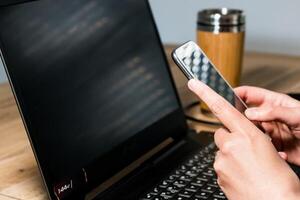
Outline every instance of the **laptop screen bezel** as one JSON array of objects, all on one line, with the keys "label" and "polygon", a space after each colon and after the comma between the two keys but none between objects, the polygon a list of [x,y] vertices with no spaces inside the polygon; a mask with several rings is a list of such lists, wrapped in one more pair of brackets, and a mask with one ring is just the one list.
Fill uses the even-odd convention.
[{"label": "laptop screen bezel", "polygon": [[[82,188],[82,194],[84,195],[111,176],[112,176],[124,168],[129,164],[153,148],[165,139],[169,137],[175,140],[175,142],[179,140],[186,135],[188,128],[186,123],[184,113],[181,104],[172,75],[167,58],[164,52],[164,50],[154,18],[150,5],[149,0],[143,0],[146,4],[153,26],[155,32],[155,36],[161,52],[163,61],[164,62],[168,72],[172,86],[175,97],[179,106],[177,110],[171,113],[167,116],[157,122],[146,128],[149,131],[158,129],[162,127],[174,126],[174,132],[170,133],[167,137],[163,138],[156,144],[151,145],[147,148],[145,148],[137,154],[137,156],[120,165],[118,169],[114,169],[111,173],[99,178],[99,182],[93,182],[89,184],[87,188]],[[5,60],[5,48],[3,43],[0,38],[0,49],[1,57],[3,64],[5,70],[15,98],[23,123],[37,162],[44,182],[48,193],[49,197],[53,199],[56,198],[53,188],[52,188],[54,183],[51,176],[47,170],[46,162],[46,158],[41,155],[36,147],[36,143],[35,139],[31,137],[30,133],[32,129],[32,125],[28,116],[28,112],[24,103],[21,90],[19,86],[17,78],[14,77],[14,73],[12,69],[13,68],[9,68],[9,61]],[[135,138],[131,138],[131,143],[130,139],[121,145],[124,147],[120,147],[120,152],[124,151],[129,146],[135,146],[136,143],[141,143],[139,142],[145,139],[139,138],[138,142]],[[26,0],[28,1],[20,0],[15,1],[11,1],[7,4],[1,3],[0,7],[5,6],[12,6],[30,2],[38,0]],[[137,136],[144,132],[147,132],[147,130],[143,130],[135,135]],[[167,123],[171,119],[176,123]],[[118,152],[110,153],[112,155],[118,155]]]}]

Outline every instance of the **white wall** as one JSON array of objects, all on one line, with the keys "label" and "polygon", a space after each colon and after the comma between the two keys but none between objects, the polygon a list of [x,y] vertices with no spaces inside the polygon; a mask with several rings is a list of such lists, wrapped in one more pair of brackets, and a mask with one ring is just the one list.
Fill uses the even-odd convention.
[{"label": "white wall", "polygon": [[246,13],[246,38],[246,49],[262,52],[268,52],[297,55],[300,55],[300,11],[299,13],[300,4],[300,0],[288,0],[286,1],[280,0],[211,0],[150,0],[151,5],[163,42],[170,43],[180,43],[189,40],[195,40],[196,21],[197,11],[206,8],[226,7],[243,9]]},{"label": "white wall", "polygon": [[[150,0],[151,6],[153,10],[163,42],[170,43],[180,43],[190,39],[195,40],[196,20],[197,11],[204,8],[219,7],[239,8],[246,11],[247,19],[247,30],[246,49],[263,52],[269,52],[296,55],[300,55],[300,11],[299,13],[300,4],[300,0],[288,0],[286,1],[280,0],[213,0]],[[0,64],[0,82],[6,81],[6,76],[4,72],[2,64]]]}]

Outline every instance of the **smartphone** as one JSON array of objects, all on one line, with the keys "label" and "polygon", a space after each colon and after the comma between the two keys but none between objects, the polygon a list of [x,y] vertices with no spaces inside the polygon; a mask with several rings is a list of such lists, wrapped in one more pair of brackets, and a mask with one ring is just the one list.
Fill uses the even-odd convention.
[{"label": "smartphone", "polygon": [[188,79],[197,79],[203,82],[233,105],[233,106],[243,114],[247,107],[245,103],[234,93],[233,89],[220,73],[198,45],[192,41],[188,41],[179,47],[175,49],[172,53],[172,57],[175,62]]}]

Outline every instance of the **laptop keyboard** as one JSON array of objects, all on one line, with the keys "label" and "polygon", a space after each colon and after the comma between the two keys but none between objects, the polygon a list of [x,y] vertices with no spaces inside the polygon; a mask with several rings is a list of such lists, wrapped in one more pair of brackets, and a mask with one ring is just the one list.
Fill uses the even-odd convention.
[{"label": "laptop keyboard", "polygon": [[216,147],[213,143],[208,146],[197,152],[186,161],[177,168],[164,179],[153,188],[141,197],[140,200],[205,200],[203,199],[212,200],[222,200],[227,199],[217,183],[217,178],[213,168],[214,158]]}]

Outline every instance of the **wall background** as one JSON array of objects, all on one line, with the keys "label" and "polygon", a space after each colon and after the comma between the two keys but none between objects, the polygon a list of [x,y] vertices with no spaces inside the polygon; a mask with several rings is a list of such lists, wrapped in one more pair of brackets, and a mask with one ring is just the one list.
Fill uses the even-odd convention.
[{"label": "wall background", "polygon": [[[300,4],[300,0],[290,0],[286,1],[278,0],[253,0],[249,1],[243,0],[149,0],[162,38],[163,42],[168,43],[181,43],[190,40],[195,40],[196,20],[197,11],[204,8],[221,7],[237,8],[245,10],[247,23],[246,26],[246,50],[294,55],[300,56],[300,11],[299,13]],[[0,83],[7,80],[3,67],[0,61]]]},{"label": "wall background", "polygon": [[201,9],[223,7],[243,9],[246,13],[246,34],[247,39],[246,44],[246,49],[254,51],[296,55],[300,55],[300,11],[299,13],[300,4],[300,0],[290,0],[286,1],[278,0],[253,0],[249,1],[243,0],[150,0],[154,14],[163,42],[170,43],[180,43],[191,39],[194,40],[195,36],[197,12]]}]

